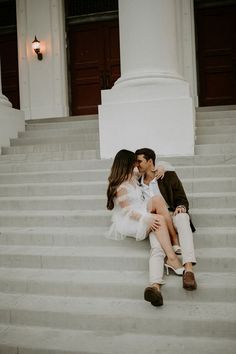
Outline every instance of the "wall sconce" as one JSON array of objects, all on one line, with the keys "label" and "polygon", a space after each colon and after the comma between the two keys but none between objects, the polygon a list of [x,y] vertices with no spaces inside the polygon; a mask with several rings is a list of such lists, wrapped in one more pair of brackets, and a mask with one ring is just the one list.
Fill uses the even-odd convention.
[{"label": "wall sconce", "polygon": [[38,60],[42,60],[43,59],[43,55],[40,51],[40,40],[39,42],[37,38],[35,34],[35,38],[33,42],[32,43],[32,47],[37,55]]}]

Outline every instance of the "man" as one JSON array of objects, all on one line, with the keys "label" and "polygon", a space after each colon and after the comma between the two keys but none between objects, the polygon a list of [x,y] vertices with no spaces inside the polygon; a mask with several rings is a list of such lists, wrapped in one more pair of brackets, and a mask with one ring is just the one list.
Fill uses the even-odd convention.
[{"label": "man", "polygon": [[[192,230],[194,233],[195,229],[188,214],[189,204],[182,184],[177,175],[174,171],[166,171],[163,177],[158,179],[155,176],[155,164],[156,156],[154,151],[147,148],[136,150],[137,166],[142,176],[139,181],[144,194],[145,198],[149,198],[160,193],[163,197],[172,216],[173,223],[177,231],[181,249],[175,246],[175,253],[182,252],[184,270],[183,279],[183,287],[187,290],[193,290],[197,288],[195,277],[193,271],[193,266],[196,262],[193,241],[193,237]],[[150,277],[151,287],[145,288],[145,299],[153,304],[155,303],[155,297],[156,289],[160,289],[160,284],[155,282],[155,274],[153,274],[155,270],[160,274],[160,269],[156,270],[162,263],[162,273],[163,271],[163,253],[157,240],[150,234],[151,251],[150,258]]]}]

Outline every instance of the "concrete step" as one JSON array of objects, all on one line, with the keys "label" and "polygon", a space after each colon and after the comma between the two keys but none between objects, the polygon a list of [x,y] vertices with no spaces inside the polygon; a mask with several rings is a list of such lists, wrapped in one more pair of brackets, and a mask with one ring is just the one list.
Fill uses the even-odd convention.
[{"label": "concrete step", "polygon": [[[0,196],[18,197],[21,196],[54,196],[71,195],[75,196],[84,195],[106,195],[107,183],[106,181],[88,181],[86,182],[68,182],[34,183],[17,183],[0,184]],[[186,179],[182,179],[183,185],[187,194],[192,193],[200,193],[204,192],[211,193],[216,193],[231,192],[236,190],[236,178],[229,177],[227,178],[215,178]]]},{"label": "concrete step", "polygon": [[21,154],[30,153],[28,154],[39,153],[57,152],[72,151],[95,150],[99,148],[99,142],[97,141],[77,141],[73,142],[63,143],[64,142],[58,143],[39,144],[31,145],[16,146],[8,147],[2,147],[2,154]]},{"label": "concrete step", "polygon": [[[109,211],[101,210],[92,211],[92,210],[50,210],[40,210],[2,211],[1,209],[0,214],[0,226],[38,227],[40,226],[45,227],[86,227],[90,225],[95,225],[99,227],[110,226],[111,213]],[[236,209],[232,209],[192,209],[191,212],[194,224],[198,227],[209,227],[213,225],[220,227],[224,226],[231,227],[236,227]]]},{"label": "concrete step", "polygon": [[47,123],[66,122],[81,121],[94,120],[98,120],[98,114],[93,114],[89,115],[82,115],[70,116],[60,117],[42,118],[26,120],[26,124],[34,124],[38,123],[42,124],[43,123]]},{"label": "concrete step", "polygon": [[199,155],[205,155],[218,153],[225,154],[235,154],[236,152],[236,144],[231,143],[228,143],[224,144],[207,144],[195,145],[195,153]]},{"label": "concrete step", "polygon": [[211,126],[212,127],[221,126],[226,127],[224,126],[230,125],[231,126],[236,125],[236,117],[214,118],[202,118],[197,116],[196,122],[196,126],[199,127],[207,127]]},{"label": "concrete step", "polygon": [[[2,293],[0,296],[0,312],[2,320],[6,323],[17,325],[32,326],[43,326],[57,328],[84,330],[89,330],[131,332],[139,333],[156,334],[156,327],[158,324],[158,334],[165,335],[167,330],[169,335],[182,335],[184,325],[186,337],[191,336],[200,336],[218,337],[231,339],[235,339],[236,309],[236,305],[232,303],[220,303],[178,302],[166,300],[166,304],[158,313],[158,317],[152,306],[141,299],[137,300],[110,298],[91,298],[65,297],[30,295],[24,295],[6,294]],[[182,326],[179,325],[181,317]]]},{"label": "concrete step", "polygon": [[39,139],[44,137],[49,138],[49,137],[56,138],[60,138],[68,136],[74,137],[73,136],[93,135],[97,135],[98,133],[98,126],[96,125],[89,127],[71,127],[68,125],[67,127],[59,129],[50,129],[46,130],[46,129],[27,130],[23,132],[19,132],[18,134],[18,138],[21,139],[31,138],[32,139]]},{"label": "concrete step", "polygon": [[44,152],[38,153],[16,154],[0,155],[0,162],[9,162],[7,163],[16,162],[21,162],[19,163],[26,162],[39,162],[50,161],[61,160],[59,161],[67,160],[94,159],[98,159],[100,155],[99,151],[91,149],[91,150],[69,151],[58,151]]},{"label": "concrete step", "polygon": [[[90,226],[86,227],[29,227],[31,228],[23,227],[22,228],[10,226],[8,227],[1,227],[0,232],[0,245],[9,245],[48,246],[92,246],[115,247],[134,248],[132,247],[150,250],[148,249],[150,248],[148,239],[141,242],[137,242],[132,238],[127,238],[121,242],[114,241],[106,238],[106,233],[109,227],[100,227],[94,226],[92,229]],[[207,248],[236,247],[236,227],[211,227],[198,227],[194,235],[194,243],[197,248]]]},{"label": "concrete step", "polygon": [[235,349],[236,341],[232,339],[218,338],[208,338],[203,335],[199,341],[199,337],[191,336],[172,336],[165,333],[164,335],[154,334],[144,334],[132,332],[126,333],[107,331],[72,330],[49,328],[50,327],[28,326],[0,325],[0,352],[4,354],[15,354],[19,353],[26,354],[109,354],[126,354],[128,349],[129,354],[145,353],[146,354],[156,354],[158,347],[158,352],[172,354],[182,354],[183,350],[192,354],[211,354],[209,353],[220,354],[224,353],[231,354],[235,354]]},{"label": "concrete step", "polygon": [[197,136],[202,135],[214,135],[219,134],[217,135],[226,134],[235,134],[236,132],[236,125],[227,125],[221,126],[223,125],[218,126],[201,126],[197,127],[196,132],[196,134]]},{"label": "concrete step", "polygon": [[35,172],[39,173],[59,171],[70,171],[77,170],[75,171],[84,170],[105,170],[109,171],[112,163],[112,159],[106,159],[102,160],[98,159],[87,159],[81,160],[78,159],[74,160],[58,160],[33,162],[34,161],[28,161],[23,163],[19,161],[0,161],[0,173],[22,173],[31,172],[35,173]]},{"label": "concrete step", "polygon": [[[0,173],[0,183],[31,183],[35,182],[38,183],[45,183],[49,182],[50,183],[54,182],[58,183],[62,182],[97,181],[107,181],[109,173],[109,169],[91,169],[89,170],[69,170],[55,171],[57,170],[46,172],[48,171],[40,171],[23,173],[19,172],[15,173]],[[232,173],[233,175],[233,168]]]},{"label": "concrete step", "polygon": [[214,134],[206,135],[208,134],[197,135],[196,144],[217,144],[222,143],[220,144],[232,143],[236,144],[236,133],[234,134]]},{"label": "concrete step", "polygon": [[[75,163],[76,164],[90,164],[91,159],[93,164],[96,161],[103,166],[111,165],[112,161],[111,159],[103,160],[99,160],[99,152],[96,152],[96,156],[92,156],[94,153],[94,151],[69,151],[67,152],[56,152],[36,154],[22,154],[0,155],[0,169],[2,164],[3,165],[13,166],[22,165],[22,168],[28,168],[28,166],[36,166],[41,164],[46,165],[53,164],[62,162],[70,165]],[[204,166],[224,164],[227,165],[232,164],[236,164],[236,153],[232,154],[213,154],[209,155],[179,156],[174,157],[166,156],[158,156],[158,160],[163,160],[169,162],[175,166],[187,166],[198,165]]]},{"label": "concrete step", "polygon": [[31,122],[26,124],[26,129],[27,131],[32,130],[41,130],[39,131],[53,129],[51,130],[69,129],[67,128],[72,129],[72,128],[77,129],[87,129],[98,128],[98,119],[95,119],[91,120],[76,120],[57,122],[46,122],[48,123],[43,122],[35,123]]},{"label": "concrete step", "polygon": [[81,133],[81,132],[76,134],[74,130],[72,130],[70,135],[68,131],[67,134],[58,136],[50,136],[52,135],[46,136],[44,133],[42,136],[36,137],[23,137],[15,139],[11,139],[11,146],[33,145],[38,144],[43,144],[60,143],[81,141],[85,142],[86,141],[99,141],[99,136],[98,132],[92,133]]},{"label": "concrete step", "polygon": [[201,111],[198,110],[196,114],[197,116],[197,120],[202,119],[210,119],[214,120],[219,118],[223,119],[228,118],[235,118],[236,120],[236,111],[235,107],[228,109],[227,109],[223,107],[223,109],[219,109],[219,107],[217,107],[217,110],[213,110],[213,108],[212,107],[208,107],[211,109],[208,111],[205,109]]},{"label": "concrete step", "polygon": [[[88,195],[80,196],[78,195],[70,196],[37,196],[1,197],[0,195],[0,210],[106,210],[106,195]],[[225,193],[197,193],[188,195],[189,203],[190,208],[225,208],[234,208],[236,205],[236,193],[229,192],[229,193],[223,192]]]},{"label": "concrete step", "polygon": [[[86,297],[90,298],[101,297],[107,298],[111,297],[131,299],[142,299],[145,287],[148,286],[148,271],[127,271],[95,270],[36,269],[24,268],[0,268],[0,292],[4,293],[23,294],[32,294],[45,295]],[[182,287],[182,279],[174,275],[164,276],[166,283],[162,288],[163,297],[169,301],[207,302],[210,298],[212,302],[234,302],[235,298],[236,284],[236,275],[232,273],[209,273],[199,272],[195,274],[198,285],[198,290],[192,294],[191,299],[188,292],[184,291]]]},{"label": "concrete step", "polygon": [[[94,247],[90,246],[68,247],[22,246],[0,246],[0,266],[7,268],[32,268],[55,269],[66,269],[95,270],[126,271],[147,271],[148,265],[149,250],[148,249],[113,246],[109,247]],[[202,248],[196,249],[197,264],[195,268],[197,272],[210,272],[233,273],[236,265],[235,252],[235,248]]]},{"label": "concrete step", "polygon": [[235,208],[236,204],[236,193],[232,192],[214,193],[210,193],[204,192],[206,193],[194,193],[188,194],[188,197],[190,209],[197,208],[197,209],[204,208],[214,208],[216,209],[221,208],[219,209],[226,208]]},{"label": "concrete step", "polygon": [[[29,171],[19,171],[17,167],[21,170],[21,165],[17,166],[15,165],[0,165],[0,183],[10,183],[43,182],[41,183],[49,182],[86,181],[107,181],[110,171],[110,163],[107,163],[107,168],[102,168],[106,164],[101,164],[101,169],[99,165],[92,162],[88,165],[89,169],[82,169],[82,165],[78,163],[72,164],[56,163],[48,165],[46,164],[34,164],[33,166],[29,166]],[[188,178],[221,177],[236,177],[236,164],[224,165],[200,166],[184,166],[176,167],[176,172],[181,179]],[[30,171],[34,168],[39,168],[35,171]],[[73,168],[70,171],[69,167]]]}]

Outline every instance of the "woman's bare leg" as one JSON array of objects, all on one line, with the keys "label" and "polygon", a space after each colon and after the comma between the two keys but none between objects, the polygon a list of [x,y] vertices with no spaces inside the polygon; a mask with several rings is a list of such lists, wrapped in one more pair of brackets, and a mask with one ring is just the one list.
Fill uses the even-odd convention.
[{"label": "woman's bare leg", "polygon": [[167,257],[167,263],[176,269],[182,267],[182,266],[177,256],[173,250],[167,226],[165,220],[164,216],[158,214],[159,226],[158,230],[154,231],[154,232],[164,251]]},{"label": "woman's bare leg", "polygon": [[164,198],[161,196],[155,196],[150,199],[148,203],[148,210],[149,212],[162,215],[165,219],[168,229],[169,232],[172,245],[179,245],[179,242],[177,234],[175,229],[173,223],[171,216],[166,206],[166,204]]}]

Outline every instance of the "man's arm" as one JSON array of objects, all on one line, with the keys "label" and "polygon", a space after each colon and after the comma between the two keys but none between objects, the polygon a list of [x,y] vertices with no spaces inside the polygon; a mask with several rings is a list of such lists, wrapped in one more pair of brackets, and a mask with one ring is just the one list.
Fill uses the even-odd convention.
[{"label": "man's arm", "polygon": [[177,172],[171,171],[167,171],[165,174],[165,179],[164,177],[163,182],[165,186],[165,190],[168,191],[169,198],[171,199],[169,201],[175,212],[177,207],[181,207],[182,208],[178,208],[177,212],[187,212],[189,208],[189,203],[185,192],[182,184],[179,178],[176,173]]},{"label": "man's arm", "polygon": [[175,214],[183,212],[188,212],[189,207],[189,203],[184,189],[182,183],[179,178],[175,172],[173,172],[174,177],[173,180],[173,195],[175,207],[174,215]]},{"label": "man's arm", "polygon": [[165,161],[158,161],[157,163],[156,161],[155,168],[155,176],[158,180],[160,177],[162,180],[166,171],[175,171],[175,168],[169,163]]}]

